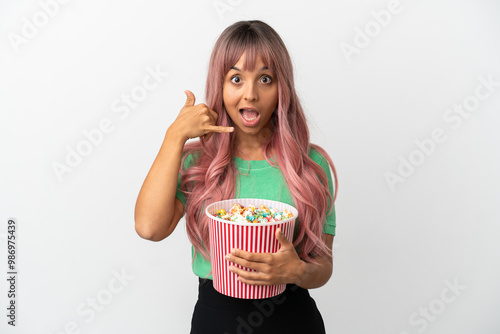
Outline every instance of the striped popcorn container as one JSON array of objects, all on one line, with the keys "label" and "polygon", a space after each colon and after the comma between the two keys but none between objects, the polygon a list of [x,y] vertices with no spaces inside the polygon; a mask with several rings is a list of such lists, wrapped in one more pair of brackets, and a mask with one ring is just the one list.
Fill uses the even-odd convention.
[{"label": "striped popcorn container", "polygon": [[[293,241],[295,221],[298,216],[298,211],[293,206],[280,202],[261,199],[230,199],[213,203],[206,207],[205,213],[209,218],[210,251],[213,281],[213,286],[218,292],[231,297],[247,299],[256,299],[269,298],[284,292],[286,284],[266,286],[262,285],[248,285],[237,280],[237,274],[230,272],[227,268],[232,265],[248,271],[252,270],[230,262],[224,258],[234,248],[257,253],[273,253],[278,251],[281,246],[275,236],[276,229],[280,228],[288,240]],[[262,204],[268,207],[272,207],[280,211],[286,209],[292,213],[293,217],[278,222],[258,223],[246,223],[228,221],[214,216],[221,208],[228,212],[236,202],[245,207],[252,205],[257,207]]]}]

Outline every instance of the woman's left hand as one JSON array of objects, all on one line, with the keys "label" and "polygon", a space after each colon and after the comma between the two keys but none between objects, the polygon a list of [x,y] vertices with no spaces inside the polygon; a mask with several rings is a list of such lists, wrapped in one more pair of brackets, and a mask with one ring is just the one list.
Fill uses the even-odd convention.
[{"label": "woman's left hand", "polygon": [[278,228],[275,235],[282,247],[275,253],[257,253],[249,252],[238,249],[233,249],[230,254],[226,255],[226,260],[250,269],[254,269],[256,271],[249,271],[241,269],[236,266],[230,266],[229,269],[239,276],[238,280],[244,283],[252,285],[263,285],[286,284],[291,283],[296,284],[300,282],[305,262],[300,259],[292,243],[285,237],[280,228]]}]

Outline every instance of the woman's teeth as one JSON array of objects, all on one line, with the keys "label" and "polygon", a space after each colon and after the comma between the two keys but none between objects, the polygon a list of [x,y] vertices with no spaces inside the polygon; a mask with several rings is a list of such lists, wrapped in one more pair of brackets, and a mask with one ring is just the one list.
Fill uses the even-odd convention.
[{"label": "woman's teeth", "polygon": [[245,117],[245,115],[242,116],[247,120],[250,121],[256,120],[255,119],[258,117],[256,116],[252,118],[249,118]]},{"label": "woman's teeth", "polygon": [[243,118],[248,121],[252,121],[258,118],[259,114],[259,113],[254,110],[244,109],[240,110],[241,113]]}]

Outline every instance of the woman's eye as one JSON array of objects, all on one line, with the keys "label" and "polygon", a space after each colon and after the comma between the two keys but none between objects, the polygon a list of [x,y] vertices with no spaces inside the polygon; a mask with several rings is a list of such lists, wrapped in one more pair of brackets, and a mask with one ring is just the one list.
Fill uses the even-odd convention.
[{"label": "woman's eye", "polygon": [[234,83],[238,83],[242,80],[237,76],[234,76],[229,80],[232,80],[230,81]]},{"label": "woman's eye", "polygon": [[272,80],[271,77],[266,75],[267,76],[262,77],[261,80],[263,82],[267,84],[267,83],[271,83]]}]

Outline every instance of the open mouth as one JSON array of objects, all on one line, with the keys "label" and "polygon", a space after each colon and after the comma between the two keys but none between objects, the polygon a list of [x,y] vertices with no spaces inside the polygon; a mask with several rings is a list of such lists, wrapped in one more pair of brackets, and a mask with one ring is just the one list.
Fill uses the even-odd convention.
[{"label": "open mouth", "polygon": [[239,111],[242,117],[247,121],[251,122],[256,120],[259,116],[260,115],[259,112],[254,109],[241,108]]}]

